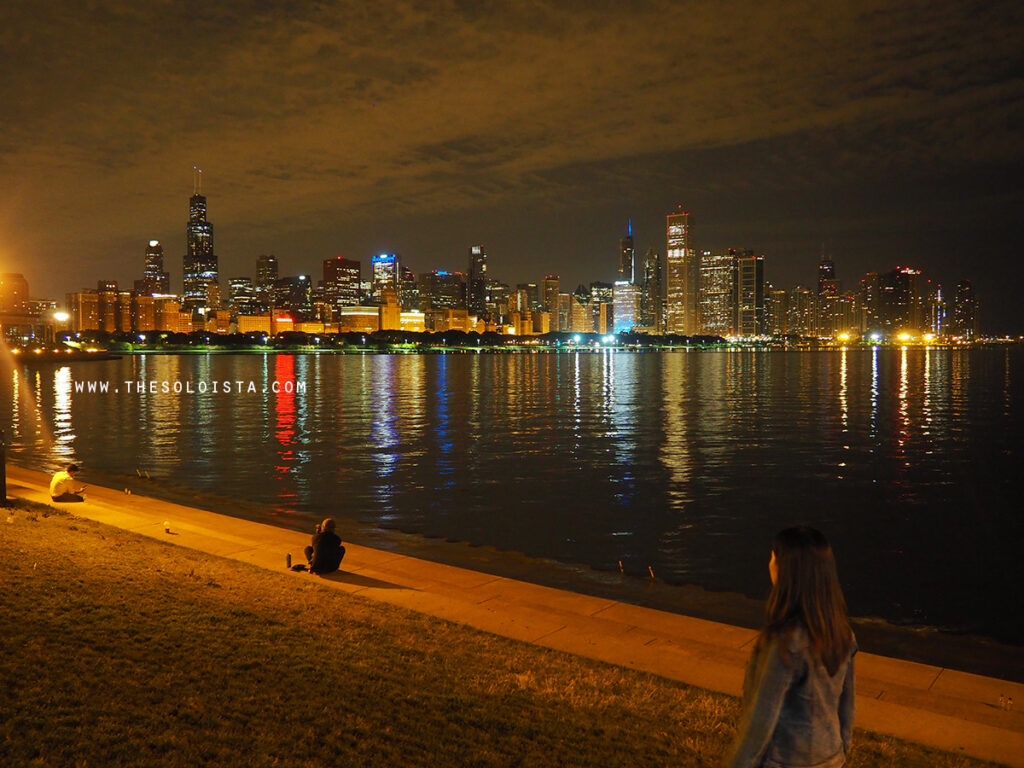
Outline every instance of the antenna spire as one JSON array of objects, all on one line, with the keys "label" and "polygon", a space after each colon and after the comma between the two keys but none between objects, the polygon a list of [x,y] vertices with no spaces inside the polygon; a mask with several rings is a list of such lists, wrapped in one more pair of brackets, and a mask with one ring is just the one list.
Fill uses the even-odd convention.
[{"label": "antenna spire", "polygon": [[201,194],[202,190],[202,170],[197,166],[193,166],[194,176],[194,194]]}]

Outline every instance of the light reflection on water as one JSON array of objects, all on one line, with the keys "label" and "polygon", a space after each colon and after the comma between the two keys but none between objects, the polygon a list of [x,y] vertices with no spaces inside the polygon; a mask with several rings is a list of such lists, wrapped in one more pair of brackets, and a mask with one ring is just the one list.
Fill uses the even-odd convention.
[{"label": "light reflection on water", "polygon": [[[70,459],[109,476],[128,479],[143,468],[155,478],[151,492],[182,488],[262,504],[265,519],[302,527],[328,514],[570,562],[644,575],[651,566],[660,578],[763,597],[767,548],[776,529],[802,521],[820,526],[833,538],[853,611],[896,620],[972,629],[1024,642],[1020,619],[1003,610],[1024,575],[1017,551],[1022,525],[1014,510],[1021,491],[1019,419],[1024,355],[1020,349],[874,349],[810,353],[753,351],[498,355],[294,356],[290,355],[138,356],[112,361],[22,369],[24,377],[4,375],[0,403],[15,460],[52,470]],[[124,391],[123,381],[253,381],[259,392],[206,395]],[[101,395],[75,390],[90,379],[106,380],[123,391]],[[307,385],[306,393],[287,390],[288,383]]]}]

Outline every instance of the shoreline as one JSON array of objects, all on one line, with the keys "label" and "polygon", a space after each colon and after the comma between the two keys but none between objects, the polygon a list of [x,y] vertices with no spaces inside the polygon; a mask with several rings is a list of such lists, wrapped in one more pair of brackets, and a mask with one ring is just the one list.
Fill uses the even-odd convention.
[{"label": "shoreline", "polygon": [[[719,622],[755,630],[762,625],[764,598],[751,598],[741,593],[711,590],[696,584],[671,584],[659,579],[651,580],[587,565],[535,557],[520,552],[442,538],[336,514],[344,539],[358,545],[496,576],[710,621]],[[1024,647],[977,634],[948,632],[928,625],[901,625],[873,616],[851,616],[860,648],[871,653],[1024,683]],[[247,500],[225,498],[187,488],[111,473],[93,472],[97,485],[112,489],[128,487],[136,494],[309,535],[315,520],[311,517],[289,517],[267,511],[267,506]],[[42,472],[41,468],[17,464],[28,470]]]}]

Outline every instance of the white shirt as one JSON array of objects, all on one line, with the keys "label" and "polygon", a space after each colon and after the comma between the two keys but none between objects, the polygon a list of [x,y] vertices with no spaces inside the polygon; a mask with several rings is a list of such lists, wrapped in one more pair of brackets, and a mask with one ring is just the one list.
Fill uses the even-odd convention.
[{"label": "white shirt", "polygon": [[50,494],[53,499],[67,493],[77,493],[82,488],[66,470],[56,472],[51,481],[50,488]]}]

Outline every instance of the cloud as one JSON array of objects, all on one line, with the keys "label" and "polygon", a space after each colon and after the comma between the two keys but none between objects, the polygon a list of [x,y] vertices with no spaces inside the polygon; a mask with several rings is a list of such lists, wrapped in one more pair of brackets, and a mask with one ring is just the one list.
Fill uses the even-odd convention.
[{"label": "cloud", "polygon": [[283,231],[409,212],[417,214],[564,199],[567,192],[600,200],[620,194],[630,167],[651,167],[650,159],[773,141],[786,155],[756,160],[761,177],[728,182],[698,168],[704,184],[814,185],[828,172],[854,179],[877,168],[914,169],[938,163],[1014,162],[1022,156],[1018,130],[1024,83],[1019,77],[1021,5],[909,2],[848,4],[723,2],[525,3],[115,2],[85,4],[68,1],[45,4],[6,4],[0,17],[0,100],[5,106],[0,143],[0,171],[8,181],[0,201],[6,240],[25,253],[58,251],[72,244],[95,251],[131,233],[179,229],[193,162],[204,166],[214,221]]}]

